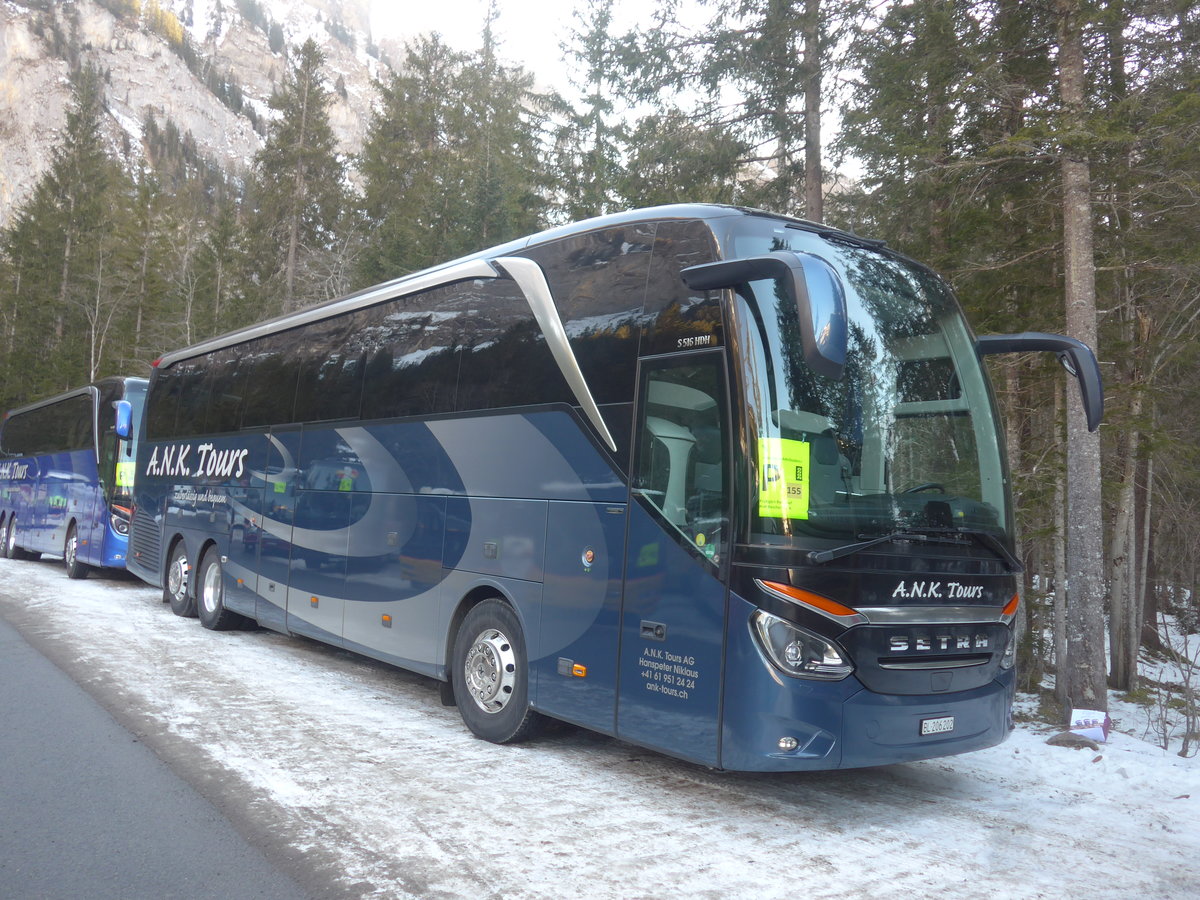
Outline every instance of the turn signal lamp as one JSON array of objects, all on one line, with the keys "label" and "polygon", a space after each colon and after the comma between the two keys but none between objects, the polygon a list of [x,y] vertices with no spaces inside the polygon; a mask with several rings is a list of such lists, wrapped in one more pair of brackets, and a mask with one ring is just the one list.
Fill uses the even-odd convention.
[{"label": "turn signal lamp", "polygon": [[867,622],[867,617],[859,611],[824,596],[788,584],[758,579],[757,583],[765,591],[787,601],[819,613],[845,627],[849,627]]},{"label": "turn signal lamp", "polygon": [[799,603],[836,616],[858,616],[858,611],[821,595],[786,584],[768,581],[760,581],[763,585],[772,590],[782,594]]}]

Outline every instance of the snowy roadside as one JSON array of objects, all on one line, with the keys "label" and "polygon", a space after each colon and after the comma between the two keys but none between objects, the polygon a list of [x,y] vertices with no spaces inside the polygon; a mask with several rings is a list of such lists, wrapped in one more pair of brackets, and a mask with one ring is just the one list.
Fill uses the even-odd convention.
[{"label": "snowy roadside", "polygon": [[341,886],[343,896],[540,898],[563,897],[829,898],[930,895],[960,898],[1186,898],[1200,896],[1200,758],[1183,759],[1122,733],[1097,752],[1049,747],[1046,732],[1023,726],[1002,746],[956,758],[864,770],[784,776],[716,773],[573,728],[560,728],[526,745],[500,748],[471,738],[452,709],[440,707],[433,682],[335,650],[261,630],[217,635],[171,615],[154,589],[126,580],[67,581],[58,563],[0,561],[0,614],[39,644],[55,647],[76,681],[121,697],[152,747],[183,745],[206,775]]}]

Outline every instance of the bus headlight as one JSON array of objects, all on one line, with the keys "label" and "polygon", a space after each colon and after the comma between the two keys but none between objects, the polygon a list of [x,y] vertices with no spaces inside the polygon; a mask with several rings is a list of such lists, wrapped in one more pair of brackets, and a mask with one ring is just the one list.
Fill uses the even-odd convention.
[{"label": "bus headlight", "polygon": [[128,514],[122,509],[114,509],[110,514],[110,523],[113,531],[120,535],[124,536],[129,534],[130,526],[130,520]]},{"label": "bus headlight", "polygon": [[1006,648],[1000,662],[1000,667],[1005,670],[1010,669],[1014,666],[1016,659],[1016,635],[1014,630],[1010,628],[1008,635]]},{"label": "bus headlight", "polygon": [[764,651],[775,666],[789,676],[825,680],[841,680],[853,672],[853,667],[843,652],[835,643],[761,610],[757,610],[752,617],[752,629]]}]

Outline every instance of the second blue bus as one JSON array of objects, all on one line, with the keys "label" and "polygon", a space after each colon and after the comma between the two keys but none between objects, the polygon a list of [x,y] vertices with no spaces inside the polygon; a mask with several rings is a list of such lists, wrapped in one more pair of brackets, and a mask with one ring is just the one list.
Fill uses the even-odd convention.
[{"label": "second blue bus", "polygon": [[8,412],[0,426],[0,553],[11,559],[35,559],[44,554],[61,556],[70,578],[85,578],[93,568],[124,568],[127,556],[136,452],[136,436],[148,384],[145,378],[113,377]]}]

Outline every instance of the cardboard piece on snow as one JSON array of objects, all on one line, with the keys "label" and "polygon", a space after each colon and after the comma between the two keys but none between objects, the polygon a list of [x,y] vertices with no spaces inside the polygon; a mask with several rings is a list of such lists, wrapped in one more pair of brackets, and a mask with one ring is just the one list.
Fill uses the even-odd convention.
[{"label": "cardboard piece on snow", "polygon": [[1072,709],[1069,730],[1073,733],[1086,737],[1098,742],[1106,742],[1111,725],[1111,720],[1106,712],[1093,710],[1079,709]]}]

